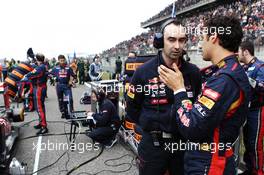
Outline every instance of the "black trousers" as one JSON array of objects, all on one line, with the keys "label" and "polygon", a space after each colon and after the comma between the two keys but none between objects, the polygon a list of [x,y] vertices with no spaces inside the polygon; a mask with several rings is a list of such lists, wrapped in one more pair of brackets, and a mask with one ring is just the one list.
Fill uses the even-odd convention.
[{"label": "black trousers", "polygon": [[89,133],[88,134],[89,137],[93,139],[93,140],[102,144],[108,144],[115,136],[117,132],[118,131],[114,131],[112,127],[108,126],[104,127],[99,127],[95,128]]},{"label": "black trousers", "polygon": [[143,131],[142,139],[138,147],[138,151],[140,163],[139,168],[139,175],[164,175],[167,171],[172,175],[183,175],[184,173],[184,151],[177,151],[172,153],[170,150],[166,150],[166,146],[164,145],[168,145],[178,141],[176,141],[172,139],[166,139],[162,144],[160,141],[160,146],[154,146],[153,141],[153,139],[150,133],[144,132]]},{"label": "black trousers", "polygon": [[[69,116],[69,112],[72,112],[73,110],[73,102],[72,91],[70,87],[67,86],[69,85],[57,85],[56,88],[57,98],[58,96],[59,109],[63,116],[64,115],[67,119]],[[70,98],[66,99],[70,101],[68,101],[70,107],[70,111],[68,111],[68,106],[67,102],[64,101],[64,96],[68,96]]]},{"label": "black trousers", "polygon": [[79,84],[84,84],[85,78],[84,72],[79,72]]}]

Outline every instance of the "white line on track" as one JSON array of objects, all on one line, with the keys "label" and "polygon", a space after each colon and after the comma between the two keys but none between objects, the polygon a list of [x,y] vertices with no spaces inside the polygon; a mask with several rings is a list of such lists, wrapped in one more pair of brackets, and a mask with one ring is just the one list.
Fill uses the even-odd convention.
[{"label": "white line on track", "polygon": [[[38,139],[37,148],[35,158],[34,167],[33,172],[34,174],[32,175],[37,175],[37,173],[36,171],[38,171],[39,159],[41,151],[41,146],[42,136],[39,136]],[[36,173],[34,173],[35,171]]]}]

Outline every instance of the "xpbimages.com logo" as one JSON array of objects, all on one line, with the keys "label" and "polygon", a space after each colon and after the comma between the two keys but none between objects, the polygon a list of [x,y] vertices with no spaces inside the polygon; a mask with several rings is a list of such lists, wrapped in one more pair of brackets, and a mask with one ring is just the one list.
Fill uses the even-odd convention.
[{"label": "xpbimages.com logo", "polygon": [[47,151],[45,150],[52,151],[60,151],[60,150],[64,151],[68,150],[73,151],[78,151],[78,153],[83,153],[87,151],[96,151],[100,149],[99,145],[101,144],[97,143],[73,143],[71,144],[58,142],[57,140],[54,142],[50,142],[52,141],[48,140],[47,143],[42,142],[41,144],[36,144],[38,143],[33,142],[33,151],[38,149],[39,147],[40,151]]},{"label": "xpbimages.com logo", "polygon": [[183,27],[184,33],[187,34],[197,35],[208,34],[206,35],[216,33],[220,35],[225,35],[223,34],[230,35],[232,31],[230,30],[233,28],[229,27],[224,27],[218,26],[220,27],[208,27],[210,28],[206,27]]},{"label": "xpbimages.com logo", "polygon": [[[165,94],[165,84],[163,83],[159,84],[157,84],[151,85],[152,84],[140,85],[134,85],[136,86],[131,85],[128,87],[128,91],[134,93],[144,93],[144,95],[148,95],[160,93],[161,94]],[[101,85],[98,90],[99,92],[102,91],[107,93],[117,93],[121,92],[122,93],[126,92],[125,88],[126,87],[120,84],[115,84],[113,85]]]},{"label": "xpbimages.com logo", "polygon": [[185,142],[179,141],[181,142],[173,143],[164,143],[164,147],[165,151],[168,151],[172,153],[179,151],[186,151],[190,150],[195,151],[193,150],[207,151],[213,153],[215,153],[218,149],[219,151],[226,150],[231,150],[232,148],[232,143],[225,143],[227,144],[221,143],[199,143],[189,142]]}]

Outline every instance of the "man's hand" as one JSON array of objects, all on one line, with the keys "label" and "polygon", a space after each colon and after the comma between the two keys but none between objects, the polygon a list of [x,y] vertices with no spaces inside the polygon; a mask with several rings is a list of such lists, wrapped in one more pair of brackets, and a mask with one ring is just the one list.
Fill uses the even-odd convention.
[{"label": "man's hand", "polygon": [[92,125],[96,125],[97,122],[96,121],[93,117],[94,112],[93,114],[93,112],[88,112],[87,114],[87,118],[86,118],[88,121],[92,121]]},{"label": "man's hand", "polygon": [[159,74],[159,77],[161,80],[163,82],[171,89],[175,92],[176,91],[180,89],[185,88],[184,84],[184,80],[182,74],[175,63],[172,64],[174,71],[170,69],[169,69],[164,66],[163,65],[159,66],[158,70]]},{"label": "man's hand", "polygon": [[87,112],[87,119],[93,119],[93,114],[95,113],[91,112]]}]

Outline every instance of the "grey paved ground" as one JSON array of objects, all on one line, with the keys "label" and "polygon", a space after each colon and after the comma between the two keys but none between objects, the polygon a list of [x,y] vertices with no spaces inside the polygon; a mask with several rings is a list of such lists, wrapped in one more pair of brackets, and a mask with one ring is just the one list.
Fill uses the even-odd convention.
[{"label": "grey paved ground", "polygon": [[[126,172],[114,173],[107,171],[102,172],[99,174],[105,174],[109,175],[114,174],[127,174],[131,175],[138,174],[137,167],[130,163],[135,156],[132,152],[125,148],[121,141],[110,150],[105,150],[100,157],[75,171],[71,174],[82,174],[81,172],[91,173],[94,174],[103,170],[109,170],[120,171],[130,169]],[[81,163],[91,158],[100,152],[91,148],[91,140],[84,135],[79,135],[76,140],[77,150],[73,152],[69,151],[56,164],[49,168],[39,172],[36,174],[51,175],[66,174],[71,169]],[[65,147],[59,145],[63,144],[67,146],[67,140],[65,135],[61,135],[57,136],[50,136],[42,137],[41,148],[44,150],[40,153],[38,169],[40,169],[54,162],[66,151]],[[53,121],[65,121],[60,118],[55,90],[56,89],[52,86],[48,88],[48,98],[46,101],[46,108],[48,124],[49,133],[54,134],[59,134],[64,133],[64,125],[66,132],[69,132],[70,126],[66,124]],[[32,174],[35,162],[36,150],[33,145],[37,145],[38,137],[29,139],[20,141],[17,144],[16,158],[20,161],[27,163],[28,167],[27,173]],[[80,105],[79,100],[82,94],[85,89],[85,85],[78,85],[73,91],[75,110],[84,110],[90,108],[90,106]],[[35,135],[36,131],[32,127],[37,123],[34,122],[20,129],[20,139]],[[201,55],[196,53],[190,53],[190,57],[192,58],[192,62],[200,67],[203,67],[210,64],[210,63],[202,61]],[[116,167],[110,167],[105,165],[104,162],[109,159],[120,157],[124,155],[128,155],[116,161],[108,162],[107,163],[112,164],[129,163]],[[24,123],[38,118],[36,112],[31,112],[25,117],[25,121]],[[261,52],[257,52],[257,56],[260,56],[264,51],[262,47]],[[0,98],[0,103],[3,104],[2,98]],[[110,67],[114,68],[114,65],[109,65]],[[82,132],[87,128],[82,128]],[[65,166],[68,161],[68,167]],[[133,166],[129,169],[130,165]]]},{"label": "grey paved ground", "polygon": [[[121,173],[103,172],[99,174],[127,174],[131,175],[138,174],[137,167],[133,165],[135,161],[131,164],[132,159],[136,156],[132,152],[128,150],[120,142],[109,150],[104,150],[101,156],[92,162],[85,165],[72,173],[73,174],[78,174],[82,172],[91,173],[93,174],[103,170],[107,170],[120,171],[128,169],[132,166],[130,170]],[[53,166],[37,173],[39,174],[48,175],[57,175],[59,174],[64,175],[71,169],[81,163],[91,158],[99,153],[96,146],[92,149],[92,142],[86,135],[78,135],[76,142],[76,151],[72,152],[70,151],[66,154]],[[39,159],[39,164],[38,169],[42,168],[56,161],[66,150],[67,142],[66,136],[62,135],[57,136],[50,136],[42,137],[41,151]],[[35,162],[36,148],[34,148],[38,141],[38,137],[24,140],[18,142],[16,156],[18,160],[27,163],[28,167],[27,173],[32,173]],[[57,98],[55,92],[55,88],[52,86],[48,86],[48,97],[46,103],[47,121],[66,121],[60,118],[60,114],[58,109]],[[73,91],[75,110],[81,110],[88,109],[89,106],[79,104],[79,100],[82,94],[85,89],[85,85],[78,85]],[[64,124],[67,133],[70,129],[70,125],[62,123],[52,122],[48,122],[49,133],[64,133]],[[32,127],[38,122],[33,122],[26,126],[20,129],[20,139],[30,136],[35,136],[36,130]],[[105,165],[104,162],[109,159],[117,158],[124,155],[128,155],[116,161],[108,162],[110,164],[129,163],[116,167],[110,167]],[[26,117],[25,122],[37,119],[37,116],[35,112],[30,112]],[[69,155],[69,160],[67,168],[66,166]],[[82,133],[85,129],[87,128],[82,128]],[[66,144],[63,148],[62,144]]]}]

